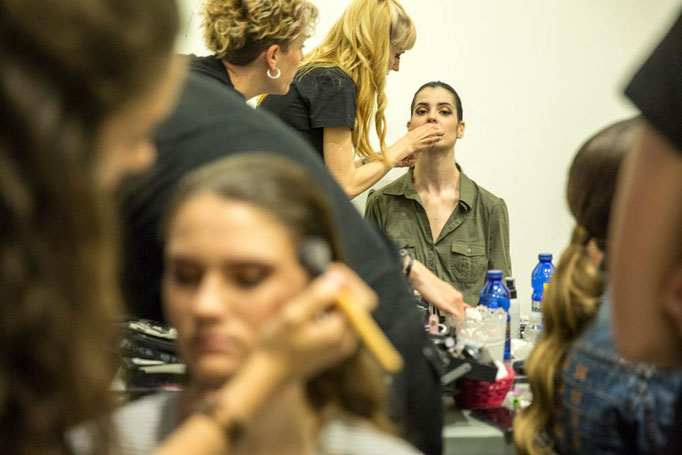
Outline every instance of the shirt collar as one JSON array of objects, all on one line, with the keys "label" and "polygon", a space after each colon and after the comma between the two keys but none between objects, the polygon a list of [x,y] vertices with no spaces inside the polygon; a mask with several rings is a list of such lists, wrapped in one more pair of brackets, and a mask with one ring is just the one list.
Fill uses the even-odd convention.
[{"label": "shirt collar", "polygon": [[[420,200],[413,183],[413,175],[414,169],[410,168],[403,178],[388,187],[384,190],[385,194],[405,197],[409,199]],[[460,202],[466,206],[467,210],[473,207],[476,191],[475,185],[471,179],[463,172],[461,166],[456,163],[456,167],[460,172]]]},{"label": "shirt collar", "polygon": [[207,56],[200,56],[190,55],[190,70],[203,74],[215,79],[231,88],[236,93],[243,98],[245,97],[235,90],[234,86],[229,76],[228,72],[220,58],[215,55]]}]

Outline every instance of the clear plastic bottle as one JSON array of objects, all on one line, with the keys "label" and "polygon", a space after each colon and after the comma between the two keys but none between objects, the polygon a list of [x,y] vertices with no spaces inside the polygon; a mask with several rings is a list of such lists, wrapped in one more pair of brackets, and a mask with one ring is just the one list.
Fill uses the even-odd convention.
[{"label": "clear plastic bottle", "polygon": [[510,296],[509,290],[502,279],[503,275],[502,270],[491,270],[487,272],[487,279],[481,291],[480,296],[479,305],[484,305],[489,308],[503,308],[507,315],[506,334],[505,339],[504,360],[510,360],[510,318],[509,314]]}]

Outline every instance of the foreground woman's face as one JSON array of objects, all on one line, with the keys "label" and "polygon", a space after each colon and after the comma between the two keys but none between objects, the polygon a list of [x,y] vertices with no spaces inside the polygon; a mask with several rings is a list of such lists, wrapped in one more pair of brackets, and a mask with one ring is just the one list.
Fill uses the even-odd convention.
[{"label": "foreground woman's face", "polygon": [[302,290],[310,279],[298,260],[296,246],[287,228],[269,213],[251,204],[227,199],[208,193],[194,196],[182,205],[170,223],[166,246],[166,271],[163,290],[166,315],[171,325],[178,329],[178,346],[191,374],[192,380],[210,386],[219,385],[235,373],[256,343],[260,327],[277,309]]},{"label": "foreground woman's face", "polygon": [[107,191],[113,191],[125,174],[143,171],[155,161],[156,151],[152,137],[155,129],[170,113],[175,105],[186,72],[184,59],[179,56],[171,56],[165,70],[161,72],[156,83],[147,91],[108,117],[100,128],[97,145],[101,153],[100,158],[95,167],[96,178],[99,185]]}]

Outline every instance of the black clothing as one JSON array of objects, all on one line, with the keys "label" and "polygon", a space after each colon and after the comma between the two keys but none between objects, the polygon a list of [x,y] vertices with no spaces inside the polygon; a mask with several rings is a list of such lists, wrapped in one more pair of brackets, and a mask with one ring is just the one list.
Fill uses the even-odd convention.
[{"label": "black clothing", "polygon": [[681,14],[670,31],[633,78],[626,90],[626,95],[638,106],[645,118],[673,143],[678,151],[682,152],[682,16]]},{"label": "black clothing", "polygon": [[196,56],[191,54],[187,56],[189,60],[189,68],[192,72],[205,75],[214,79],[221,83],[226,85],[234,91],[238,95],[245,98],[242,94],[236,91],[225,66],[224,65],[221,60],[214,55],[210,56]]},{"label": "black clothing", "polygon": [[441,453],[442,409],[440,384],[430,361],[423,353],[431,346],[421,323],[421,319],[408,286],[400,271],[397,251],[391,249],[384,238],[362,218],[310,147],[300,138],[268,113],[255,111],[222,85],[204,76],[191,72],[175,112],[161,127],[157,135],[158,159],[152,169],[126,182],[121,192],[122,212],[124,218],[123,235],[125,244],[124,289],[126,298],[138,316],[161,320],[160,283],[162,272],[162,247],[158,236],[159,222],[177,182],[186,174],[204,164],[223,157],[252,151],[269,152],[287,158],[303,166],[320,185],[329,198],[349,265],[377,292],[381,300],[373,316],[405,359],[405,369],[395,377],[392,390],[394,415],[406,425],[406,434],[415,445],[428,455]]},{"label": "black clothing", "polygon": [[319,153],[323,157],[323,128],[328,127],[348,126],[351,130],[355,127],[357,89],[352,79],[338,67],[324,68],[317,67],[303,75],[297,74],[287,95],[268,95],[259,108],[265,109],[278,116],[290,126],[301,133]]}]

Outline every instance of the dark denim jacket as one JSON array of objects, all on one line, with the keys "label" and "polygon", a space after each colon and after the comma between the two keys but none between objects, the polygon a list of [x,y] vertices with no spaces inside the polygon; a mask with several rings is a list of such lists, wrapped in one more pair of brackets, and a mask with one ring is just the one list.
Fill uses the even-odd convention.
[{"label": "dark denim jacket", "polygon": [[679,392],[682,388],[682,373],[666,371],[649,366],[627,362],[618,355],[614,346],[610,304],[608,297],[599,310],[596,319],[570,348],[562,368],[560,383],[557,394],[557,407],[550,432],[557,451],[563,454],[641,453],[646,454],[660,453],[664,448],[668,427],[673,423],[674,403]]}]

